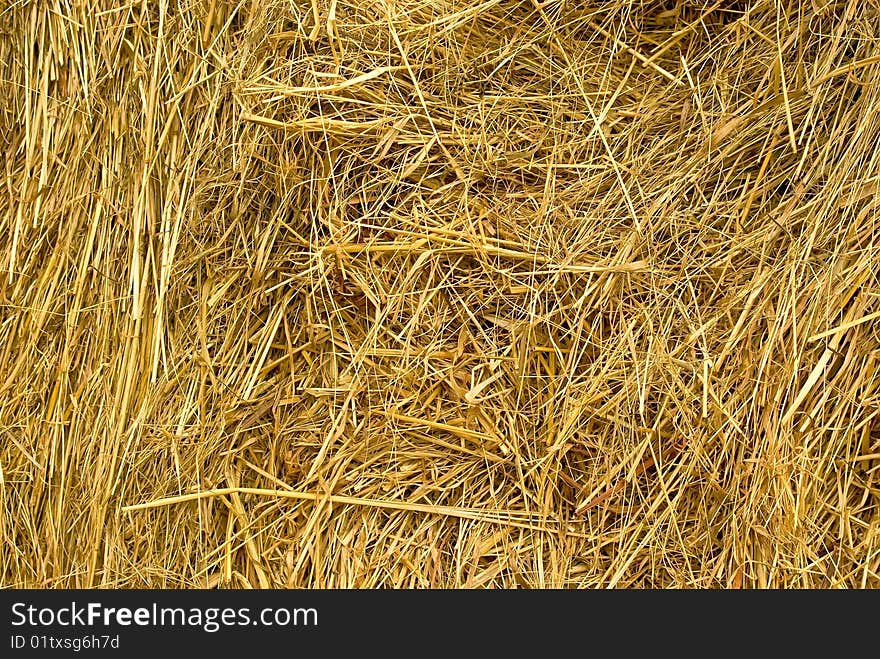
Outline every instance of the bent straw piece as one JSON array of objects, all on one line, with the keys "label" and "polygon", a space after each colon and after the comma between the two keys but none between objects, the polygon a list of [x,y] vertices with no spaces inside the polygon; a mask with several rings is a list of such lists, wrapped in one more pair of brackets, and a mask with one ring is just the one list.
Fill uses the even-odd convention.
[{"label": "bent straw piece", "polygon": [[880,55],[875,55],[863,59],[834,69],[823,75],[816,80],[811,82],[810,85],[813,89],[838,76],[847,74],[864,67],[880,62]]},{"label": "bent straw piece", "polygon": [[405,66],[382,66],[351,78],[345,79],[337,83],[325,85],[311,86],[290,87],[278,84],[248,87],[242,90],[246,93],[270,93],[275,96],[288,96],[308,94],[317,94],[338,92],[364,83],[377,78],[388,73],[407,70]]},{"label": "bent straw piece", "polygon": [[244,487],[227,487],[168,497],[138,504],[133,504],[121,507],[121,512],[135,512],[230,495],[248,495],[319,502],[326,501],[334,504],[360,506],[445,516],[510,526],[549,533],[568,533],[563,529],[555,529],[527,523],[513,517],[527,518],[533,516],[529,513],[513,511],[499,511],[468,509],[447,506],[412,503],[295,491]]}]

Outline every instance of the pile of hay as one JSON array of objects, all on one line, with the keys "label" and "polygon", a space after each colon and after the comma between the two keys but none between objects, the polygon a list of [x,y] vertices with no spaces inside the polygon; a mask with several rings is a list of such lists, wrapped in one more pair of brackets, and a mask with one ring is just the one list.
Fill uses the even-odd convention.
[{"label": "pile of hay", "polygon": [[8,0],[0,10],[0,467],[2,585],[9,587],[794,587],[880,586],[880,4],[875,0],[748,1],[392,0]]}]

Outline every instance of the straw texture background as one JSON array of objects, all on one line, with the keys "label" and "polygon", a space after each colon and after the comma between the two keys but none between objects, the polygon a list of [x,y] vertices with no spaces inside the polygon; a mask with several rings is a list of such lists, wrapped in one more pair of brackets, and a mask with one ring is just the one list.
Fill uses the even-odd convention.
[{"label": "straw texture background", "polygon": [[880,584],[880,6],[877,1],[260,0],[0,0],[0,582],[7,587],[871,587]]}]

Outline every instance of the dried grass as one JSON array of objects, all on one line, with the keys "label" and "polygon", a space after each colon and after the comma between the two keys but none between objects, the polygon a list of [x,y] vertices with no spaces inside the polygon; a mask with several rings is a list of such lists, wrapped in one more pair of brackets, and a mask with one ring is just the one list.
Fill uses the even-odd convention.
[{"label": "dried grass", "polygon": [[876,0],[597,2],[511,0],[5,0],[0,12],[0,351],[0,517],[2,584],[8,587],[863,587],[880,585],[880,225],[880,5]]}]

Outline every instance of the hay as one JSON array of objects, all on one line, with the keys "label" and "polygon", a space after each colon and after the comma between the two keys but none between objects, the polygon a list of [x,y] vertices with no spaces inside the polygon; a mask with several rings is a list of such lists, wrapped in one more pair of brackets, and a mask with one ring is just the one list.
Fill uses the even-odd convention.
[{"label": "hay", "polygon": [[876,0],[597,2],[514,0],[7,0],[0,10],[0,145],[4,153],[0,205],[0,521],[3,585],[49,587],[860,587],[880,585],[880,284],[880,5]]}]

